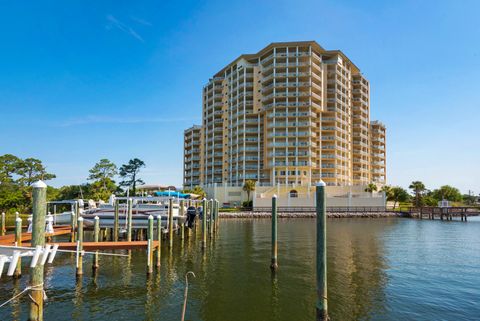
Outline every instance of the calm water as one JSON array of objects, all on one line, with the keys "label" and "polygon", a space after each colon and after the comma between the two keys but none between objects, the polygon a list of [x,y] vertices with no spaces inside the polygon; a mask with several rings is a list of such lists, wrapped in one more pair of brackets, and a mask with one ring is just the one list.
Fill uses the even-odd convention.
[{"label": "calm water", "polygon": [[[200,241],[191,240],[182,247],[176,246],[171,257],[164,247],[160,276],[156,273],[148,281],[145,274],[145,254],[141,251],[134,251],[131,258],[102,258],[99,273],[96,278],[90,276],[90,257],[86,256],[85,275],[80,285],[75,282],[74,257],[67,253],[57,256],[55,265],[46,267],[46,280],[48,300],[45,307],[45,320],[180,320],[185,271],[195,271],[196,279],[191,278],[187,314],[187,320],[314,320],[315,294],[315,219],[280,220],[279,227],[279,271],[273,279],[270,270],[270,220],[223,220],[219,237],[203,256],[200,250]],[[329,312],[333,320],[480,320],[480,221],[477,217],[467,223],[404,219],[344,219],[328,221],[328,258]],[[27,296],[19,301],[0,309],[0,320],[26,320],[28,305]],[[0,303],[24,288],[28,276],[24,275],[16,284],[10,278],[2,277],[0,284]]]}]

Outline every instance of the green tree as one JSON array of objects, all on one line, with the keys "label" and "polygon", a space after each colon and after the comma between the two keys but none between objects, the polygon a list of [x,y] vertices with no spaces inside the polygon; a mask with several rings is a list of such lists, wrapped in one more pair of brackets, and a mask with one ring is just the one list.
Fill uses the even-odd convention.
[{"label": "green tree", "polygon": [[5,154],[1,156],[0,157],[0,183],[12,182],[13,180],[13,175],[16,174],[22,161],[21,159],[14,155],[10,154]]},{"label": "green tree", "polygon": [[202,198],[206,197],[206,192],[199,186],[194,186],[194,188],[192,189],[185,189],[184,188],[183,193],[190,194],[194,194],[198,195]]},{"label": "green tree", "polygon": [[377,191],[378,189],[377,185],[373,183],[369,183],[365,189],[365,192],[371,193],[373,196],[373,192]]},{"label": "green tree", "polygon": [[117,166],[108,159],[102,159],[94,165],[94,167],[89,170],[90,175],[87,179],[94,182],[91,185],[92,198],[96,200],[106,200],[113,193],[118,189],[113,179],[117,173]]},{"label": "green tree", "polygon": [[423,194],[426,190],[426,188],[424,184],[420,181],[414,181],[410,184],[409,188],[414,192],[414,203],[416,207],[419,207],[423,205]]},{"label": "green tree", "polygon": [[102,159],[94,165],[94,167],[89,170],[90,176],[89,174],[88,180],[98,182],[102,185],[105,190],[107,189],[107,184],[113,182],[113,178],[117,175],[117,167],[114,163],[107,159]]},{"label": "green tree", "polygon": [[251,192],[255,191],[256,186],[256,182],[252,180],[246,180],[243,186],[243,192],[244,190],[247,194],[247,197],[249,203],[250,201],[250,196]]},{"label": "green tree", "polygon": [[41,160],[33,158],[27,158],[24,160],[20,160],[17,166],[18,166],[16,172],[19,176],[18,182],[23,186],[31,186],[35,182],[39,180],[47,181],[56,178],[56,175],[49,173],[47,173],[46,168],[43,164]]},{"label": "green tree", "polygon": [[407,191],[404,188],[397,186],[391,188],[392,196],[394,203],[393,209],[397,208],[396,207],[396,204],[400,202],[404,202],[408,201],[409,197],[409,195]]},{"label": "green tree", "polygon": [[380,191],[385,193],[385,196],[388,201],[392,201],[393,200],[392,187],[388,185],[384,185],[380,190]]},{"label": "green tree", "polygon": [[69,185],[63,186],[58,189],[58,200],[70,200],[84,198],[91,198],[92,194],[91,190],[92,190],[91,184],[84,184],[80,185]]},{"label": "green tree", "polygon": [[132,187],[132,195],[135,195],[136,191],[136,186],[137,184],[141,185],[145,183],[140,178],[139,180],[138,175],[141,169],[141,168],[145,167],[145,163],[141,160],[136,158],[130,160],[127,164],[121,165],[119,173],[123,179],[120,183],[121,186]]},{"label": "green tree", "polygon": [[469,190],[469,194],[466,194],[462,195],[462,198],[465,205],[475,205],[477,198],[474,194],[470,194],[470,192]]},{"label": "green tree", "polygon": [[460,192],[457,188],[447,185],[443,185],[445,186],[442,186],[438,189],[436,189],[432,192],[432,196],[438,201],[440,201],[444,199],[450,201],[458,202],[462,201],[462,196]]}]

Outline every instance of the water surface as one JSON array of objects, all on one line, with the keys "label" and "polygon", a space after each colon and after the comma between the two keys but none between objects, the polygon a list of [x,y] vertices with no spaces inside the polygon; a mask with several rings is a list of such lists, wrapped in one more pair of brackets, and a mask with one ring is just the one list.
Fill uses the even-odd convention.
[{"label": "water surface", "polygon": [[[84,265],[85,275],[78,284],[75,279],[74,256],[67,254],[58,255],[53,266],[46,266],[46,284],[48,300],[45,306],[45,320],[180,320],[184,286],[184,276],[187,271],[193,271],[197,278],[190,278],[187,320],[262,320],[314,320],[316,295],[315,286],[315,219],[282,219],[279,223],[279,270],[273,277],[270,270],[270,221],[265,219],[247,220],[221,220],[219,235],[203,254],[200,248],[200,239],[189,239],[182,247],[178,239],[171,255],[164,246],[160,274],[156,273],[150,278],[146,278],[145,251],[132,251],[132,258],[102,257],[98,274],[94,279],[91,275],[91,258],[87,256]],[[480,219],[471,217],[468,223],[391,218],[393,219],[328,219],[328,262],[329,310],[332,320],[480,320]],[[25,296],[0,310],[0,320],[26,320],[29,298]],[[26,287],[29,275],[25,274],[18,282],[4,276],[0,281],[0,303]]]}]

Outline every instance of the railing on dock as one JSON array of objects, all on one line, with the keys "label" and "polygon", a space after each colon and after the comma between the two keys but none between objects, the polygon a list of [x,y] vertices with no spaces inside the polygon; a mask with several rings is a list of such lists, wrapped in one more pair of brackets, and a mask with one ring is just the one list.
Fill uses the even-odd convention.
[{"label": "railing on dock", "polygon": [[[390,212],[392,211],[383,206],[377,206],[373,207],[327,207],[327,212],[334,213],[373,213]],[[278,207],[278,213],[316,213],[316,207],[308,206],[306,207]],[[261,212],[270,212],[272,207],[256,207],[254,208],[242,208],[241,211],[249,211],[258,213]]]}]

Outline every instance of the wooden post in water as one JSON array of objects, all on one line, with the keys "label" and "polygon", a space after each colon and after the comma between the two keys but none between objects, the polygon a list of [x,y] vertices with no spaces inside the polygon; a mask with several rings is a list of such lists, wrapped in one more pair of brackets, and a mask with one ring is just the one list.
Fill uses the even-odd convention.
[{"label": "wooden post in water", "polygon": [[77,221],[78,226],[77,227],[77,251],[76,274],[77,277],[83,275],[83,256],[82,252],[83,248],[83,217],[79,217]]},{"label": "wooden post in water", "polygon": [[76,220],[75,209],[76,205],[74,205],[73,209],[72,207],[71,218],[71,223],[70,221],[71,227],[70,242],[75,242],[76,239],[75,238]]},{"label": "wooden post in water", "polygon": [[213,225],[214,207],[214,201],[212,198],[209,203],[209,217],[208,224],[209,236],[211,239],[213,230]]},{"label": "wooden post in water", "polygon": [[152,215],[149,215],[148,220],[148,224],[147,237],[148,241],[147,252],[148,257],[147,260],[147,275],[149,275],[153,273],[153,244],[154,240],[153,223],[153,219],[154,219]]},{"label": "wooden post in water", "polygon": [[[95,216],[94,221],[94,242],[99,242],[100,225],[100,221],[98,216]],[[98,250],[97,250],[94,255],[92,267],[94,273],[96,272],[99,266],[99,257]]]},{"label": "wooden post in water", "polygon": [[[15,246],[22,246],[22,220],[19,216],[15,221]],[[21,276],[21,257],[20,257],[16,266],[13,277],[16,278],[20,278]]]},{"label": "wooden post in water", "polygon": [[168,219],[169,243],[169,247],[172,248],[173,246],[173,232],[174,234],[173,225],[173,200],[171,197],[169,200],[168,215]]},{"label": "wooden post in water", "polygon": [[116,199],[115,201],[114,206],[114,219],[113,236],[113,240],[114,242],[118,242],[119,236],[119,203]]},{"label": "wooden post in water", "polygon": [[158,241],[157,256],[157,260],[156,264],[158,268],[161,266],[161,252],[162,234],[161,219],[161,215],[157,215],[157,235]]},{"label": "wooden post in water", "polygon": [[215,235],[216,229],[216,217],[217,205],[217,201],[218,200],[214,199],[212,205],[212,210],[211,221],[212,219],[211,226],[211,235]]},{"label": "wooden post in water", "polygon": [[133,201],[130,197],[127,201],[127,216],[128,214],[127,221],[127,241],[130,242],[132,241],[132,215]]},{"label": "wooden post in water", "polygon": [[219,225],[219,202],[220,201],[216,200],[216,204],[215,221],[215,232],[218,233]]},{"label": "wooden post in water", "polygon": [[326,235],[327,231],[326,226],[326,197],[325,188],[326,184],[321,180],[316,187],[316,217],[317,233],[316,240],[317,244],[316,253],[316,263],[317,287],[316,321],[320,321],[329,320],[327,304],[327,270]]},{"label": "wooden post in water", "polygon": [[[34,248],[39,245],[43,247],[45,244],[45,226],[46,204],[46,195],[47,185],[42,181],[37,181],[32,185],[33,189],[32,196],[32,231],[31,246]],[[44,298],[43,293],[43,277],[44,267],[42,264],[38,264],[33,268],[31,269],[30,278],[30,298],[29,321],[43,321],[43,302]]]},{"label": "wooden post in water", "polygon": [[202,210],[202,238],[203,236],[202,243],[202,248],[204,249],[206,248],[207,240],[207,199],[205,198],[203,199]]},{"label": "wooden post in water", "polygon": [[272,271],[276,271],[278,268],[277,253],[278,255],[278,245],[277,240],[278,232],[277,227],[278,229],[277,222],[277,195],[273,195],[272,200],[272,210],[271,216],[272,214],[271,223],[271,230],[272,242],[271,247],[272,245],[271,252],[271,266]]},{"label": "wooden post in water", "polygon": [[[181,199],[183,200],[180,200],[180,213],[179,211],[180,216],[185,216],[185,208],[184,210],[185,204],[185,200]],[[180,226],[181,231],[180,229],[182,243],[183,243],[185,235],[185,227],[184,223],[181,223]]]},{"label": "wooden post in water", "polygon": [[4,212],[1,213],[0,228],[0,236],[4,236],[6,231],[6,227],[5,214]]}]

